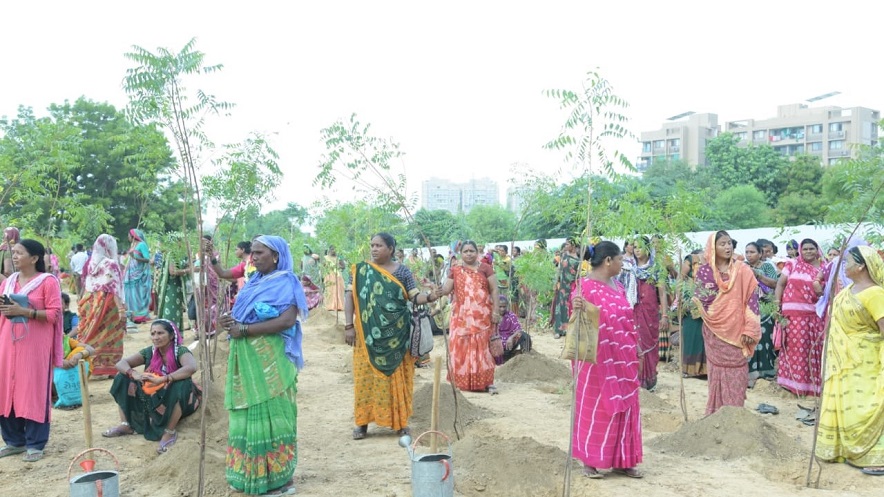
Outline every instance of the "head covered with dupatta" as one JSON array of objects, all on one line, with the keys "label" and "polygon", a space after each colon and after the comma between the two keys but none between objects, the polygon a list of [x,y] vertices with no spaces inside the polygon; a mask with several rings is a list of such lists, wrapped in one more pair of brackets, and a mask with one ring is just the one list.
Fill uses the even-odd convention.
[{"label": "head covered with dupatta", "polygon": [[[864,260],[864,264],[868,272],[870,277],[876,285],[884,287],[884,261],[875,249],[869,246],[859,246],[857,249]],[[861,261],[855,261],[859,263]]]},{"label": "head covered with dupatta", "polygon": [[146,238],[145,234],[143,230],[136,228],[134,228],[129,230],[129,234],[136,240],[140,242],[146,242]]},{"label": "head covered with dupatta", "polygon": [[[744,357],[749,357],[753,354],[755,344],[759,342],[761,336],[760,317],[749,308],[748,303],[758,287],[758,283],[751,268],[746,264],[738,263],[732,254],[728,262],[728,280],[724,281],[716,263],[716,244],[718,239],[728,234],[722,230],[710,234],[704,252],[705,260],[712,272],[719,293],[706,310],[695,295],[694,300],[701,313],[704,323],[708,329],[724,342],[742,349]],[[748,345],[741,342],[744,335],[755,341]]]},{"label": "head covered with dupatta", "polygon": [[259,321],[254,306],[259,302],[267,304],[275,308],[281,314],[289,307],[295,304],[302,319],[307,319],[308,309],[305,295],[298,277],[294,274],[292,257],[287,242],[281,237],[269,235],[261,235],[253,240],[253,243],[261,243],[277,254],[276,269],[268,273],[256,272],[238,293],[232,312],[233,317],[236,321],[249,324]]}]

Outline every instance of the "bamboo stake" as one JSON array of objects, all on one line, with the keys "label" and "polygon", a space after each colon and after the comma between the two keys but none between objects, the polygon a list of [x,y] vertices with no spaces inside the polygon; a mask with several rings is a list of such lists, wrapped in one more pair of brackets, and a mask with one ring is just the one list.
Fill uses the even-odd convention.
[{"label": "bamboo stake", "polygon": [[78,367],[82,401],[82,406],[84,417],[84,432],[86,447],[86,449],[91,449],[93,446],[91,411],[86,368],[87,362],[83,359],[79,359],[77,367]]},{"label": "bamboo stake", "polygon": [[434,363],[434,371],[433,392],[431,418],[431,426],[430,428],[433,432],[431,438],[431,453],[437,453],[438,449],[438,433],[439,412],[441,373],[441,356],[436,356]]}]

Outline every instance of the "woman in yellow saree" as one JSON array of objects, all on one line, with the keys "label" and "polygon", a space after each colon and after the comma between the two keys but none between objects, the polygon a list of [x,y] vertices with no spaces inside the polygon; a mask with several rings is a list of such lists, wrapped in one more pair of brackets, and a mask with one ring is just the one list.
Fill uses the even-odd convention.
[{"label": "woman in yellow saree", "polygon": [[846,462],[861,469],[864,474],[884,475],[884,375],[882,369],[882,355],[884,351],[884,262],[873,248],[862,246],[852,248],[845,255],[847,276],[854,282],[839,293],[834,300],[826,357],[816,453],[819,458],[833,462]]}]

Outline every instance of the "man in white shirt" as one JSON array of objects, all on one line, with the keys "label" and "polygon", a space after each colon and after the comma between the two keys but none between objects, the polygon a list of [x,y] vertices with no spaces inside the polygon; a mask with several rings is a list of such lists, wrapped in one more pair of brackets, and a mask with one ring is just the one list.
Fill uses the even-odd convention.
[{"label": "man in white shirt", "polygon": [[79,298],[82,297],[83,290],[81,283],[81,278],[87,258],[87,255],[82,244],[77,243],[75,247],[75,252],[70,260],[71,272],[72,272],[74,288]]}]

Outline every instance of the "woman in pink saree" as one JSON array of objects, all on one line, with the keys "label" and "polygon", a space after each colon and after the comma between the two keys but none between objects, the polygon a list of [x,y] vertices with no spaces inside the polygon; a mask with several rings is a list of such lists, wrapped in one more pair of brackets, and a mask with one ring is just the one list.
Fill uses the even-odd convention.
[{"label": "woman in pink saree", "polygon": [[821,367],[825,328],[824,321],[816,311],[816,304],[823,292],[823,284],[828,278],[828,267],[816,242],[810,239],[804,239],[800,245],[800,254],[795,258],[787,261],[777,282],[775,293],[775,302],[780,303],[780,313],[788,322],[785,327],[784,340],[780,354],[777,375],[777,383],[787,390],[798,396],[818,396],[821,390],[822,376]]},{"label": "woman in pink saree", "polygon": [[597,359],[595,364],[581,361],[572,361],[573,374],[576,378],[576,401],[572,443],[574,456],[584,464],[584,475],[590,478],[604,478],[599,469],[613,468],[613,472],[640,479],[642,475],[636,468],[643,458],[639,394],[640,353],[638,349],[638,336],[634,325],[632,304],[628,301],[623,285],[616,280],[621,270],[623,257],[618,246],[607,240],[595,246],[589,275],[578,280],[572,301],[574,312],[582,311],[588,303],[599,308]]},{"label": "woman in pink saree", "polygon": [[650,391],[655,391],[657,382],[657,368],[660,358],[660,329],[668,329],[669,321],[667,312],[668,306],[668,295],[666,291],[667,272],[656,258],[656,252],[647,236],[636,240],[634,247],[635,262],[632,268],[635,284],[635,293],[634,316],[642,359],[642,369],[640,374],[641,386]]},{"label": "woman in pink saree", "polygon": [[694,301],[702,316],[708,375],[708,394],[706,414],[712,414],[725,405],[743,407],[749,380],[748,360],[752,355],[761,335],[757,288],[758,284],[751,267],[733,258],[733,244],[727,232],[719,231],[710,235],[705,250],[705,263],[697,271]]}]

